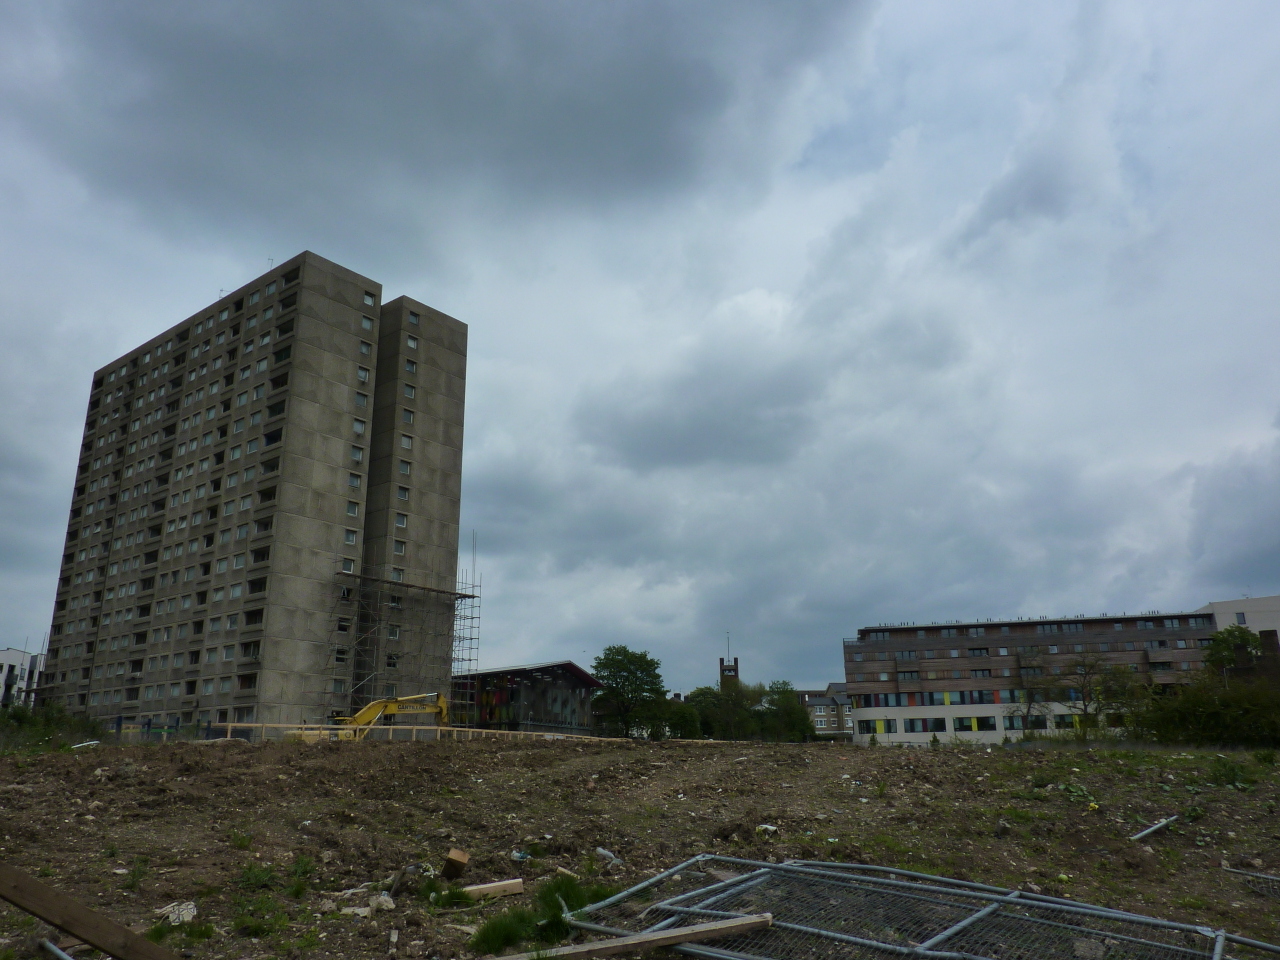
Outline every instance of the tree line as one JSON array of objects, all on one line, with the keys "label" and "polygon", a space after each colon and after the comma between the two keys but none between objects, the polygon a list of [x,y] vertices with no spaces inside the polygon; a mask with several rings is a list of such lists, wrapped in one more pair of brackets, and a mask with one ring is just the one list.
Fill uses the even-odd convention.
[{"label": "tree line", "polygon": [[592,703],[599,724],[608,735],[625,737],[736,740],[759,740],[797,742],[815,738],[813,725],[797,691],[786,681],[775,681],[769,684],[744,684],[733,678],[725,678],[719,687],[698,687],[682,700],[671,699],[660,674],[661,662],[644,651],[635,651],[621,644],[606,647],[592,663],[592,674],[603,684]]},{"label": "tree line", "polygon": [[[1034,658],[1024,657],[1017,700],[1005,708],[1005,716],[1017,718],[1009,739],[1064,735],[1086,740],[1102,736],[1121,736],[1158,743],[1204,746],[1280,747],[1280,677],[1258,670],[1263,651],[1259,636],[1244,626],[1231,624],[1213,634],[1204,654],[1205,667],[1190,682],[1152,683],[1152,676],[1112,662],[1104,655],[1085,651],[1054,671]],[[748,685],[726,677],[719,687],[699,686],[681,701],[670,699],[660,673],[661,662],[645,652],[614,644],[593,661],[593,673],[603,685],[593,703],[599,726],[607,735],[631,737],[734,740],[805,741],[817,736],[798,692],[787,681]]]}]

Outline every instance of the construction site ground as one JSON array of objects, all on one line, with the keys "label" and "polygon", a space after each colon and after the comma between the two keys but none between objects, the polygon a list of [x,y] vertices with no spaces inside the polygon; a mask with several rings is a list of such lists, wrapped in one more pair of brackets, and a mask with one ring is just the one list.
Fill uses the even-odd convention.
[{"label": "construction site ground", "polygon": [[[452,846],[470,854],[465,884],[524,877],[527,891],[562,868],[621,889],[702,851],[765,860],[800,858],[880,864],[1053,894],[1230,931],[1270,942],[1280,941],[1278,903],[1251,892],[1222,866],[1280,874],[1280,776],[1267,754],[1098,749],[864,748],[835,744],[662,743],[482,740],[456,743],[249,744],[228,742],[96,747],[35,757],[0,757],[0,858],[139,931],[154,927],[157,909],[178,900],[196,903],[196,919],[163,940],[170,949],[194,957],[311,957],[470,956],[467,929],[531,896],[504,898],[473,907],[440,907],[401,888],[388,907],[366,918],[339,912],[344,907],[367,907],[371,893],[340,894],[416,862],[438,867]],[[0,903],[0,958],[24,956],[39,929],[25,914]],[[1127,837],[1175,813],[1180,821],[1139,842]]]}]

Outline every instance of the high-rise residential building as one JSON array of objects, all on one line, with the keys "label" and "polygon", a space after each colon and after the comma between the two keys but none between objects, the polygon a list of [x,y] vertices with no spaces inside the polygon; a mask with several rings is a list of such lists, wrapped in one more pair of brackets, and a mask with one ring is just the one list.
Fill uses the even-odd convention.
[{"label": "high-rise residential building", "polygon": [[39,701],[63,703],[70,712],[127,722],[318,722],[383,696],[449,691],[452,676],[467,326],[405,296],[384,303],[380,284],[306,251],[106,365],[94,373]]}]

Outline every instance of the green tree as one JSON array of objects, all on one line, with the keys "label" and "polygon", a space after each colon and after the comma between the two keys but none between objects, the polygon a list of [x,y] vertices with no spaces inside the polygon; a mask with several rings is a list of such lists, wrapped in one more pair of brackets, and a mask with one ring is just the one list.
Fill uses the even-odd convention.
[{"label": "green tree", "polygon": [[1074,729],[1077,739],[1086,740],[1106,727],[1108,715],[1129,716],[1143,696],[1143,685],[1136,674],[1122,666],[1112,664],[1104,655],[1086,652],[1076,656],[1063,667],[1063,673],[1052,678],[1057,689],[1050,698],[1063,703],[1075,717]]},{"label": "green tree", "polygon": [[701,739],[703,734],[701,718],[697,708],[688,702],[668,701],[666,726],[669,736],[679,739]]},{"label": "green tree", "polygon": [[1280,693],[1266,680],[1247,680],[1228,686],[1223,678],[1206,670],[1191,683],[1177,685],[1166,693],[1151,695],[1135,714],[1133,724],[1138,732],[1149,739],[1164,743],[1222,747],[1280,747]]},{"label": "green tree", "polygon": [[785,742],[801,742],[813,738],[816,734],[808,713],[803,704],[799,695],[789,681],[775,681],[770,683],[767,691],[762,697],[760,717],[760,730],[764,739]]},{"label": "green tree", "polygon": [[1048,729],[1048,716],[1051,711],[1049,702],[1057,691],[1056,677],[1045,673],[1046,667],[1037,654],[1024,654],[1020,656],[1019,677],[1020,688],[1015,691],[1014,702],[1004,709],[1007,716],[1020,718],[1023,739],[1034,739],[1038,728]]},{"label": "green tree", "polygon": [[661,663],[644,651],[634,651],[624,645],[610,645],[593,661],[592,673],[603,686],[596,694],[595,702],[601,709],[607,725],[620,736],[630,736],[643,725],[647,733],[664,718],[666,693],[659,670]]},{"label": "green tree", "polygon": [[1229,624],[1211,635],[1211,642],[1205,654],[1205,662],[1226,678],[1228,669],[1238,664],[1238,652],[1241,648],[1250,662],[1262,654],[1261,640],[1258,635],[1242,624]]},{"label": "green tree", "polygon": [[753,710],[760,702],[765,692],[763,685],[744,685],[734,679],[722,684],[720,689],[709,687],[698,687],[690,693],[686,701],[699,712],[703,734],[718,740],[745,740],[758,738],[760,728],[759,711]]}]

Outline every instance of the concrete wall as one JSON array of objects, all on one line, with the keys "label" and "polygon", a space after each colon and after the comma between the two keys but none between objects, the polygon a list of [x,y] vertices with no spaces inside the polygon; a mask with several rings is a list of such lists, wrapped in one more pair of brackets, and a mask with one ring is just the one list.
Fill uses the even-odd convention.
[{"label": "concrete wall", "polygon": [[[410,541],[403,566],[407,583],[453,590],[456,560],[466,325],[404,299],[388,315],[396,328],[385,333],[380,284],[308,252],[282,264],[97,371],[92,387],[40,697],[104,719],[311,721],[350,709],[359,591],[349,590],[361,574],[387,575],[396,564],[390,446],[397,441],[396,403],[379,411],[377,373],[420,354],[413,442]],[[372,496],[371,470],[379,443],[384,464],[380,495]],[[424,329],[415,348],[405,339],[410,306]],[[453,619],[450,598],[436,601],[433,620]],[[389,343],[392,355],[383,362],[378,352]]]}]

